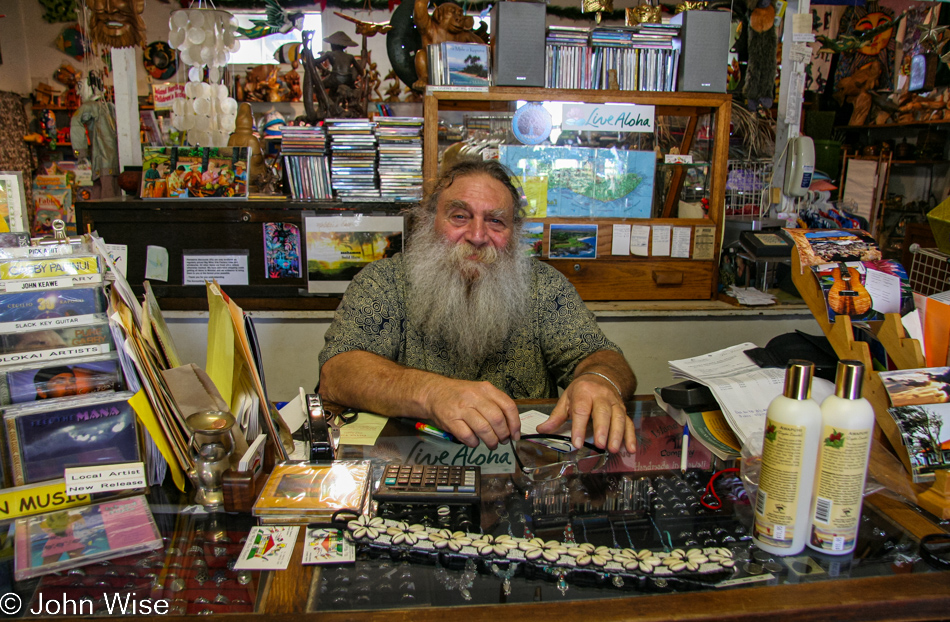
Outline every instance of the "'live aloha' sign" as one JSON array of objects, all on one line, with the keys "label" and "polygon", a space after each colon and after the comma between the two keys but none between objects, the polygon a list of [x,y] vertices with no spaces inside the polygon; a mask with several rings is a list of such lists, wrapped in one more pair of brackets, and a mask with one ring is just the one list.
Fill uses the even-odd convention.
[{"label": "'live aloha' sign", "polygon": [[642,132],[654,132],[654,106],[630,104],[566,104],[563,109],[562,130],[567,131],[593,130],[598,131]]}]

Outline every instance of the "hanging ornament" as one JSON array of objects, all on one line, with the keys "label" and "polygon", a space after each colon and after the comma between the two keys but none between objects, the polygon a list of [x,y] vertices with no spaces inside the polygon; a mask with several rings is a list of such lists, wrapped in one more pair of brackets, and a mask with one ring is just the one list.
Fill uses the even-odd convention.
[{"label": "hanging ornament", "polygon": [[229,94],[227,86],[223,84],[224,70],[230,54],[237,51],[240,44],[235,35],[236,21],[229,12],[215,9],[191,8],[172,12],[169,21],[169,47],[178,50],[181,63],[187,66],[188,81],[185,86],[185,98],[174,100],[172,107],[172,125],[187,132],[187,140],[192,146],[213,147],[227,146],[228,139],[235,126],[237,103]]},{"label": "hanging ornament", "polygon": [[596,12],[595,21],[598,25],[601,21],[601,17],[603,12],[613,13],[613,0],[582,0],[582,12],[588,13],[591,12]]}]

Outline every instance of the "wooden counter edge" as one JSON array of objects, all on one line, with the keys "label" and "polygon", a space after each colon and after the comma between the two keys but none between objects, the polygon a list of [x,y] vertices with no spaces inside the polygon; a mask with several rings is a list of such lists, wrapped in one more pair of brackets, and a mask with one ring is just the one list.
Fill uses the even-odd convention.
[{"label": "wooden counter edge", "polygon": [[[298,622],[311,619],[323,622],[341,622],[347,620],[377,620],[381,622],[444,622],[450,612],[451,618],[471,622],[485,621],[496,622],[501,615],[508,619],[545,619],[551,622],[562,620],[573,622],[608,622],[628,620],[642,622],[658,622],[662,620],[736,622],[768,620],[773,621],[876,621],[945,620],[950,609],[950,572],[934,572],[775,586],[751,587],[732,590],[664,594],[626,598],[619,594],[617,598],[597,600],[558,601],[481,606],[464,606],[460,598],[458,607],[427,607],[370,611],[354,610],[337,612],[236,614],[242,622]],[[195,620],[194,616],[161,616],[165,622],[185,622]],[[131,621],[135,618],[113,618]]]}]

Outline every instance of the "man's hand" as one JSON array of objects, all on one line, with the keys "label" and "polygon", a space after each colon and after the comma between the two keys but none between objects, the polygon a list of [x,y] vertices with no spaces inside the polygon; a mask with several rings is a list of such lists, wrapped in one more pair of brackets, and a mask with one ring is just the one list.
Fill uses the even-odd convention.
[{"label": "man's hand", "polygon": [[481,439],[490,449],[496,449],[499,443],[520,438],[520,418],[517,406],[511,398],[488,382],[476,382],[451,379],[433,375],[428,382],[429,386],[425,399],[425,409],[429,414],[429,418],[436,426],[449,433],[469,447],[476,447]]},{"label": "man's hand", "polygon": [[593,422],[594,444],[601,449],[605,448],[612,453],[618,452],[622,445],[632,454],[636,450],[635,430],[633,422],[627,414],[625,406],[617,392],[606,380],[594,375],[582,375],[576,377],[561,396],[549,419],[537,428],[539,433],[554,433],[567,419],[571,419],[571,432],[572,444],[576,447],[581,447],[586,437],[588,422]]}]

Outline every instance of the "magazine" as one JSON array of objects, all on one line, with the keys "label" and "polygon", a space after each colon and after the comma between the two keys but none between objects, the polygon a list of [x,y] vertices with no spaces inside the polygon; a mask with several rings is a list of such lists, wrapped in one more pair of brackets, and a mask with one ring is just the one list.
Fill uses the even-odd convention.
[{"label": "magazine", "polygon": [[130,498],[52,512],[40,515],[17,519],[15,530],[15,577],[18,581],[162,547],[162,540],[144,495]]}]

